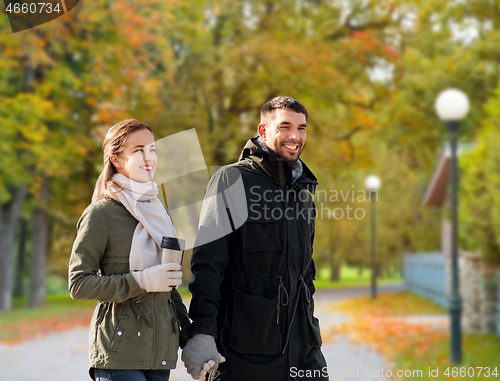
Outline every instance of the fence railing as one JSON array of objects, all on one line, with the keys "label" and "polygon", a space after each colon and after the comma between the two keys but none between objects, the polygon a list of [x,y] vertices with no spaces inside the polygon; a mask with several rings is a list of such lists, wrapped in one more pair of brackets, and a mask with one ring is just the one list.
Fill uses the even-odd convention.
[{"label": "fence railing", "polygon": [[448,308],[448,301],[446,289],[446,279],[445,258],[443,254],[439,253],[412,253],[404,255],[404,282],[407,289],[413,292],[431,300],[445,308]]}]

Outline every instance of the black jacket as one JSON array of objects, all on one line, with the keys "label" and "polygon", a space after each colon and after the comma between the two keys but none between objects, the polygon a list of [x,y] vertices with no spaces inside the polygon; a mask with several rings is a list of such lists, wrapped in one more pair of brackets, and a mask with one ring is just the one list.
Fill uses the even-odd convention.
[{"label": "black jacket", "polygon": [[[247,142],[238,162],[220,169],[211,179],[207,187],[200,222],[200,227],[192,257],[191,268],[194,278],[189,287],[193,295],[188,316],[192,319],[191,334],[203,333],[216,337],[219,351],[228,360],[219,367],[218,380],[273,380],[301,379],[316,380],[328,379],[325,360],[320,350],[321,339],[318,321],[313,315],[314,305],[313,299],[315,270],[312,254],[315,227],[314,222],[315,212],[313,198],[317,182],[311,171],[303,163],[303,173],[292,185],[292,172],[289,164],[284,160],[262,150],[253,138]],[[306,378],[290,377],[298,374],[314,375]]]}]

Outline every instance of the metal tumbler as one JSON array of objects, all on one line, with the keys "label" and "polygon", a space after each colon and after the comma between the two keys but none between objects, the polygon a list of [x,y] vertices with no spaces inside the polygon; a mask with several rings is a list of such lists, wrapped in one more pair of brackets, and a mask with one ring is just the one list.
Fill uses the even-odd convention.
[{"label": "metal tumbler", "polygon": [[163,236],[161,244],[162,253],[161,262],[162,264],[169,263],[177,263],[182,265],[183,256],[185,245],[185,240],[173,237],[169,237]]}]

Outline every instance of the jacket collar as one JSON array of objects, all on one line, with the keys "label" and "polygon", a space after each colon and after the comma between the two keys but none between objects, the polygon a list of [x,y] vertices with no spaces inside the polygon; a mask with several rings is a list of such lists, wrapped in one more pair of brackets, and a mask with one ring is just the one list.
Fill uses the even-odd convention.
[{"label": "jacket collar", "polygon": [[[257,141],[258,137],[249,139],[245,145],[239,158],[239,161],[246,160],[250,161],[252,166],[261,168],[264,172],[272,178],[274,182],[280,185],[280,187],[290,186],[292,182],[292,170],[290,164],[285,160],[276,156],[273,153],[264,151],[258,144]],[[313,185],[317,185],[317,179],[307,166],[302,161],[303,169],[303,174],[297,179],[296,183],[309,183]]]}]

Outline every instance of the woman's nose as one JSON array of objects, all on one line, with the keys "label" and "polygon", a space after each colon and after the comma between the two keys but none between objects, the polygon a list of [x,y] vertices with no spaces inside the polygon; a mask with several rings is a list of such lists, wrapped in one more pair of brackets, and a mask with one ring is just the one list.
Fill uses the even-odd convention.
[{"label": "woman's nose", "polygon": [[146,150],[144,151],[143,152],[143,158],[144,162],[153,161],[154,161],[154,157],[153,153]]}]

